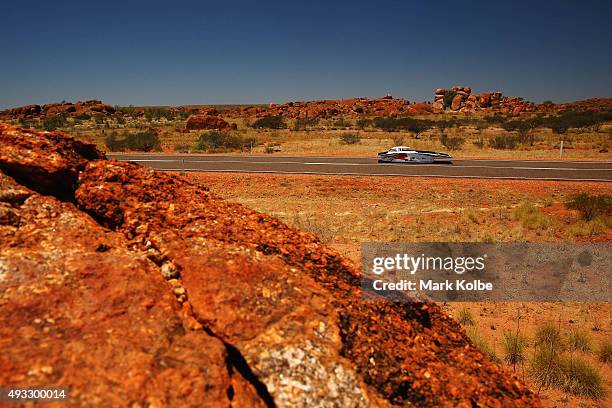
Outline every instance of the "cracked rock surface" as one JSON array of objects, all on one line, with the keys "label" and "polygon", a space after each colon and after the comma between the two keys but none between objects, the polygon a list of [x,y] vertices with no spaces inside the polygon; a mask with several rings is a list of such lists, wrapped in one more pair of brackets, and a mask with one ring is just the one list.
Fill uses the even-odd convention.
[{"label": "cracked rock surface", "polygon": [[461,328],[433,303],[361,302],[358,270],[350,263],[310,234],[290,228],[274,218],[228,202],[182,178],[135,165],[108,161],[92,146],[59,133],[27,131],[0,123],[0,347],[0,384],[19,386],[59,386],[70,388],[70,406],[180,406],[249,407],[256,406],[302,407],[439,406],[540,406],[536,396],[511,374],[491,361],[470,344]]}]

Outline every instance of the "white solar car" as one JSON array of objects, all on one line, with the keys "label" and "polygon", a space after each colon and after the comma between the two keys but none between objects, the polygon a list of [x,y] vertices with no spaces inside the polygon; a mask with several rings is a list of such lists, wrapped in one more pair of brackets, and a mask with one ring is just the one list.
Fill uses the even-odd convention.
[{"label": "white solar car", "polygon": [[446,153],[435,152],[431,151],[415,150],[409,147],[403,146],[396,146],[385,152],[378,153],[378,163],[427,163],[442,162],[449,163],[452,161],[452,157]]}]

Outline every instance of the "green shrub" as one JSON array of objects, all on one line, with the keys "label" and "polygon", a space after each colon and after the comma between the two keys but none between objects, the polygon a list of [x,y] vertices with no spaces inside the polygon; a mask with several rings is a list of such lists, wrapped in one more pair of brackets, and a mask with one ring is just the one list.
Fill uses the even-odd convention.
[{"label": "green shrub", "polygon": [[579,356],[573,355],[562,357],[561,366],[563,373],[563,380],[562,389],[565,391],[581,397],[596,399],[602,399],[605,395],[605,382],[604,377],[599,370],[585,359]]},{"label": "green shrub", "polygon": [[519,137],[514,135],[499,135],[489,140],[489,146],[495,149],[499,149],[512,150],[516,148],[519,142]]},{"label": "green shrub", "polygon": [[604,342],[602,343],[597,351],[597,353],[599,360],[607,364],[612,364],[612,340],[607,339],[609,340],[604,340]]},{"label": "green shrub", "polygon": [[41,122],[41,126],[43,130],[50,131],[56,130],[58,128],[64,127],[68,124],[67,119],[67,115],[62,113],[55,116],[49,118],[45,117]]},{"label": "green shrub", "polygon": [[333,122],[333,127],[338,128],[344,128],[351,127],[352,125],[352,123],[343,118],[338,118],[337,120]]},{"label": "green shrub", "polygon": [[201,134],[193,146],[194,150],[203,151],[218,151],[242,149],[242,148],[247,147],[246,141],[237,134],[228,132],[212,130]]},{"label": "green shrub", "polygon": [[506,121],[507,119],[505,116],[497,114],[493,115],[484,117],[485,122],[492,124],[500,124]]},{"label": "green shrub", "polygon": [[566,133],[569,128],[585,128],[609,122],[612,120],[612,111],[608,110],[595,111],[591,110],[580,111],[571,109],[567,109],[556,115],[554,115],[543,118],[538,118],[540,125],[550,128],[553,132],[560,135]]},{"label": "green shrub", "polygon": [[357,120],[356,124],[359,129],[363,129],[367,127],[369,127],[373,125],[373,123],[372,119],[365,118],[361,118]]},{"label": "green shrub", "polygon": [[295,120],[294,126],[294,130],[305,130],[312,127],[316,126],[319,122],[319,118],[299,118]]},{"label": "green shrub", "polygon": [[281,116],[276,116],[272,115],[270,116],[266,116],[258,119],[254,121],[251,125],[251,127],[256,128],[281,129],[287,128],[284,118]]},{"label": "green shrub", "polygon": [[372,122],[373,126],[382,130],[389,131],[405,130],[414,133],[418,139],[419,134],[433,126],[434,122],[426,120],[415,119],[410,117],[395,118],[383,117],[375,117]]},{"label": "green shrub", "polygon": [[[518,134],[515,139],[510,139],[512,144],[515,140],[517,144],[533,146],[535,140],[535,136],[531,132],[540,125],[540,119],[535,119],[515,120],[502,123],[502,127],[507,131],[516,131]],[[507,139],[505,142],[508,143]]]},{"label": "green shrub", "polygon": [[552,218],[549,216],[541,212],[531,203],[527,202],[523,202],[513,210],[513,219],[520,221],[524,228],[535,230],[547,229],[552,223]]},{"label": "green shrub", "polygon": [[183,153],[187,153],[188,151],[189,153],[190,147],[189,145],[181,144],[177,144],[176,146],[175,144],[174,150]]},{"label": "green shrub", "polygon": [[474,318],[470,310],[466,308],[463,308],[458,311],[457,317],[457,321],[462,325],[467,326],[472,326],[476,323],[475,322]]},{"label": "green shrub", "polygon": [[354,144],[358,144],[361,140],[361,138],[358,134],[354,133],[344,133],[340,138],[340,143],[350,145]]},{"label": "green shrub", "polygon": [[493,361],[499,361],[494,351],[491,347],[489,343],[472,327],[467,333],[468,337],[476,347],[486,355]]},{"label": "green shrub", "polygon": [[608,194],[597,195],[593,195],[586,193],[583,193],[572,196],[566,204],[567,208],[578,210],[581,213],[583,220],[590,221],[599,216],[608,216],[612,214],[612,195]]},{"label": "green shrub", "polygon": [[555,351],[559,351],[563,350],[564,346],[563,340],[560,329],[557,325],[552,322],[545,322],[538,325],[536,329],[534,340],[535,346],[540,347],[549,348]]},{"label": "green shrub", "polygon": [[589,333],[583,330],[578,329],[574,329],[569,333],[567,343],[570,350],[585,352],[589,352],[591,349],[591,337]]},{"label": "green shrub", "polygon": [[126,147],[130,150],[142,151],[146,152],[153,151],[161,151],[161,142],[157,133],[150,131],[145,131],[136,133],[128,134],[125,139],[125,143]]},{"label": "green shrub", "polygon": [[122,140],[118,140],[117,136],[117,132],[113,132],[108,134],[105,138],[105,144],[108,150],[112,152],[120,151],[125,149],[125,146]]},{"label": "green shrub", "polygon": [[451,118],[450,120],[438,120],[434,122],[436,128],[437,127],[441,132],[442,133],[444,133],[446,129],[458,126],[462,123],[461,122],[455,118]]},{"label": "green shrub", "polygon": [[509,364],[515,369],[517,364],[522,364],[525,360],[525,349],[527,345],[527,339],[522,335],[508,331],[503,334],[502,340],[502,344],[504,351],[504,360]]},{"label": "green shrub", "polygon": [[111,133],[105,140],[105,144],[109,150],[114,151],[130,150],[148,152],[161,150],[161,142],[157,133],[150,131],[146,131],[142,132],[125,134],[123,139],[118,139],[116,132]]},{"label": "green shrub", "polygon": [[443,133],[440,137],[440,141],[443,146],[450,150],[459,150],[464,143],[466,139],[459,137],[450,137]]}]

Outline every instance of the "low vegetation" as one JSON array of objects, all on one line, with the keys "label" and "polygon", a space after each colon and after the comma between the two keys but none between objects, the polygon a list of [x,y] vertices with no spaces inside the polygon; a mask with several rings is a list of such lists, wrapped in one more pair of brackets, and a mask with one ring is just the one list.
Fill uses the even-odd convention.
[{"label": "low vegetation", "polygon": [[563,375],[560,387],[565,391],[581,397],[596,399],[602,399],[606,394],[604,377],[600,370],[582,356],[570,354],[561,357],[560,362],[560,368]]},{"label": "low vegetation", "polygon": [[513,150],[518,146],[519,142],[519,137],[514,135],[499,135],[494,137],[489,140],[489,146],[494,149],[498,149]]},{"label": "low vegetation", "polygon": [[608,339],[604,341],[603,341],[598,350],[597,349],[597,354],[600,361],[607,364],[612,364],[612,340]]},{"label": "low vegetation", "polygon": [[360,142],[361,141],[361,137],[356,133],[344,133],[340,138],[340,142],[341,144],[350,145],[356,144]]},{"label": "low vegetation", "polygon": [[559,387],[563,385],[564,374],[562,370],[561,361],[561,356],[558,350],[550,347],[542,346],[538,346],[535,351],[529,365],[529,373],[531,377],[540,388]]},{"label": "low vegetation", "polygon": [[587,352],[591,351],[592,344],[592,340],[590,335],[587,331],[580,329],[574,329],[568,334],[567,344],[570,350],[574,351]]},{"label": "low vegetation", "polygon": [[508,364],[513,366],[513,370],[516,370],[516,365],[522,365],[525,361],[525,351],[528,343],[527,338],[519,333],[515,333],[507,330],[503,335],[502,340],[502,344],[504,351],[504,361]]},{"label": "low vegetation", "polygon": [[287,125],[284,118],[281,116],[277,116],[271,115],[273,116],[266,116],[258,119],[251,123],[251,127],[257,129],[286,129]]},{"label": "low vegetation", "polygon": [[520,221],[523,227],[532,230],[543,230],[549,228],[552,223],[552,218],[542,212],[530,202],[523,202],[514,209],[512,214],[514,219]]},{"label": "low vegetation", "polygon": [[214,131],[209,131],[201,134],[193,146],[193,150],[211,152],[218,152],[244,149],[257,144],[255,139],[249,138],[244,138],[240,135],[234,132]]},{"label": "low vegetation", "polygon": [[475,323],[475,321],[471,311],[470,310],[466,308],[461,308],[463,309],[460,309],[457,315],[457,320],[461,325],[468,326],[473,326]]},{"label": "low vegetation", "polygon": [[440,141],[443,146],[450,150],[457,150],[461,149],[461,146],[465,143],[465,139],[461,137],[451,137],[443,133],[440,137]]},{"label": "low vegetation", "polygon": [[110,133],[106,138],[105,143],[107,148],[111,151],[123,151],[127,150],[132,151],[140,151],[144,152],[157,151],[161,151],[161,142],[159,137],[156,132],[150,131],[142,131],[144,132],[128,133],[124,133],[120,139],[116,132]]},{"label": "low vegetation", "polygon": [[317,118],[299,118],[295,120],[294,124],[293,129],[297,131],[304,130],[308,130],[313,128],[319,124],[319,119]]},{"label": "low vegetation", "polygon": [[589,334],[582,330],[572,330],[567,337],[567,344],[569,352],[564,351],[565,345],[561,332],[558,326],[551,322],[546,322],[536,328],[534,343],[535,349],[529,367],[530,376],[540,388],[546,388],[553,387],[580,397],[595,399],[602,399],[605,395],[605,385],[604,378],[599,369],[583,356],[576,354],[576,352],[588,353],[591,348],[591,339]]},{"label": "low vegetation", "polygon": [[565,345],[562,337],[560,328],[552,322],[545,322],[537,326],[535,333],[534,340],[534,346],[539,347],[548,348],[557,351],[563,350]]},{"label": "low vegetation", "polygon": [[582,217],[586,221],[591,221],[598,217],[605,216],[607,217],[612,215],[612,195],[608,194],[597,195],[593,195],[586,193],[582,193],[572,196],[566,205],[569,208],[579,211]]}]

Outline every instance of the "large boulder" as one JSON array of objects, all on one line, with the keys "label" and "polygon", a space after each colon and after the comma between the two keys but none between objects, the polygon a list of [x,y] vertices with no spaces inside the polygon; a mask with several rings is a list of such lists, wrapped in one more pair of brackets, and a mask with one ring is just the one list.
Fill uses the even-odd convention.
[{"label": "large boulder", "polygon": [[186,130],[236,130],[236,124],[230,124],[220,117],[215,115],[207,114],[203,115],[199,114],[189,116],[186,122]]},{"label": "large boulder", "polygon": [[[401,303],[361,300],[360,274],[356,267],[309,233],[293,229],[274,218],[224,200],[185,179],[135,165],[104,160],[92,145],[80,146],[72,138],[60,134],[22,130],[0,124],[0,215],[0,235],[0,383],[20,387],[68,387],[71,406],[276,406],[281,407],[368,406],[540,406],[537,397],[524,384],[473,346],[459,325],[434,304],[425,301]],[[76,175],[76,183],[54,176],[58,173]],[[19,143],[20,132],[27,143]]]},{"label": "large boulder", "polygon": [[458,93],[453,97],[451,105],[451,110],[456,111],[457,111],[462,107],[462,103],[464,99],[464,95]]}]

